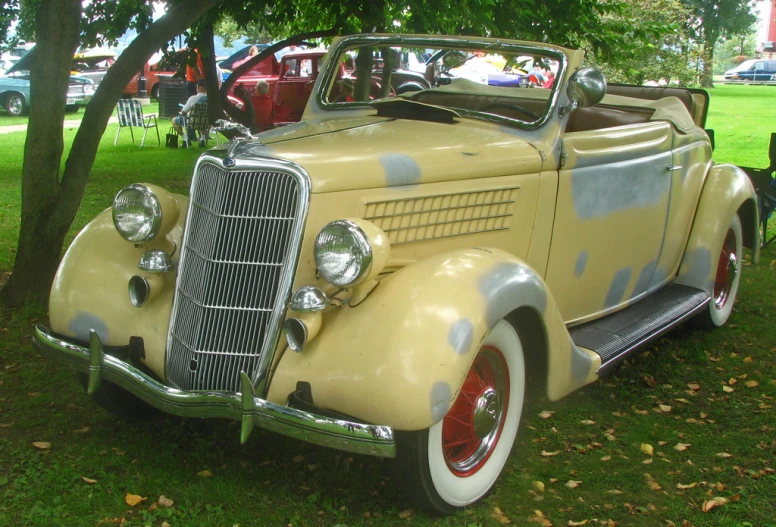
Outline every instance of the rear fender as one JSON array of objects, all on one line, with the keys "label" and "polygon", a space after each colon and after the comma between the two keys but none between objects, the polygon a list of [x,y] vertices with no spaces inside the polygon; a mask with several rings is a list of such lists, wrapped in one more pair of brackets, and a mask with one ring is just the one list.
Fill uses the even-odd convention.
[{"label": "rear fender", "polygon": [[696,215],[685,253],[675,282],[704,290],[712,297],[718,259],[725,234],[734,215],[739,212],[742,224],[744,245],[752,250],[752,261],[756,263],[759,259],[760,248],[756,194],[750,180],[743,170],[732,165],[716,165],[711,168],[704,184]]},{"label": "rear fender", "polygon": [[[437,255],[404,268],[384,279],[367,299],[354,308],[330,309],[326,311],[321,332],[301,353],[285,352],[278,364],[270,385],[268,398],[283,405],[299,380],[311,383],[314,404],[370,422],[383,424],[402,430],[426,429],[443,418],[454,401],[484,337],[495,323],[519,310],[534,312],[544,334],[542,353],[546,358],[546,382],[548,397],[556,399],[593,380],[600,362],[593,353],[576,348],[571,341],[558,309],[542,279],[522,260],[498,249],[464,249]],[[545,374],[527,364],[527,378]],[[534,379],[534,383],[544,386],[544,379]]]}]

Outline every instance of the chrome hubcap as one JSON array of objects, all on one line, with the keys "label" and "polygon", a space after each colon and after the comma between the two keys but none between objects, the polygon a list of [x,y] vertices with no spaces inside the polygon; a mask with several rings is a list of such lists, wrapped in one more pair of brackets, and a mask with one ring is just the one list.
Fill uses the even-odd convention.
[{"label": "chrome hubcap", "polygon": [[22,100],[18,97],[14,96],[9,99],[9,108],[13,114],[17,114],[21,113],[22,107]]},{"label": "chrome hubcap", "polygon": [[475,435],[480,439],[486,438],[493,430],[497,425],[501,409],[500,401],[498,395],[494,389],[489,387],[480,395],[475,404],[473,412],[473,423]]}]

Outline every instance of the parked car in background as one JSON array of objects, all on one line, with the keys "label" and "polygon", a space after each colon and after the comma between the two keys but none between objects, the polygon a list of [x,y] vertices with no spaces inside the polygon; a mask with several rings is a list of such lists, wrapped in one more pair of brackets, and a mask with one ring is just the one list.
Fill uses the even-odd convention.
[{"label": "parked car in background", "polygon": [[776,60],[762,59],[751,59],[745,61],[735,68],[725,72],[724,79],[734,81],[770,81],[772,76],[776,73]]},{"label": "parked car in background", "polygon": [[[30,77],[29,68],[34,56],[35,49],[33,48],[13,65],[6,74],[0,76],[0,103],[10,115],[15,116],[23,115],[28,111],[30,103]],[[66,100],[66,111],[77,111],[78,107],[87,104],[94,93],[94,83],[89,79],[71,74]]]},{"label": "parked car in background", "polygon": [[[112,206],[83,229],[65,254],[55,278],[49,302],[50,328],[36,326],[33,340],[40,350],[76,367],[95,402],[122,416],[151,417],[151,406],[179,416],[228,418],[238,421],[243,443],[256,427],[345,451],[394,458],[395,482],[417,506],[435,513],[452,513],[484,498],[497,482],[515,442],[527,394],[557,400],[611,372],[641,346],[688,319],[709,328],[724,325],[732,313],[740,281],[744,246],[759,260],[758,208],[753,186],[741,168],[713,163],[704,121],[709,100],[704,90],[620,86],[610,91],[600,71],[583,67],[584,52],[544,43],[470,37],[371,34],[336,38],[322,69],[316,60],[302,82],[314,84],[300,123],[234,139],[203,154],[197,162],[188,197],[142,182],[120,189]],[[450,50],[449,68],[479,49],[508,60],[526,56],[557,64],[557,78],[551,88],[494,86],[448,75],[442,68],[429,70],[429,88],[375,99],[372,88],[375,49]],[[340,82],[348,56],[362,69],[351,73],[352,83]],[[342,98],[345,83],[354,86],[351,98]]]},{"label": "parked car in background", "polygon": [[270,46],[267,44],[249,44],[240,49],[225,59],[219,62],[219,66],[226,76],[232,72],[234,68],[234,63],[246,59],[249,55],[250,49],[255,46],[258,50],[260,52]]},{"label": "parked car in background", "polygon": [[107,49],[96,48],[79,52],[74,55],[72,73],[77,76],[90,79],[94,84],[95,89],[97,88],[110,67],[115,61],[118,55],[115,51]]}]

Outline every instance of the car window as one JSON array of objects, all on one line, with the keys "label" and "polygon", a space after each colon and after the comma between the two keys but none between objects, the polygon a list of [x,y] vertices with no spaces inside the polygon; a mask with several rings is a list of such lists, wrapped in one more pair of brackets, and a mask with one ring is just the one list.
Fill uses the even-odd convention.
[{"label": "car window", "polygon": [[295,77],[299,76],[297,66],[297,59],[288,59],[285,61],[284,72],[286,77]]}]

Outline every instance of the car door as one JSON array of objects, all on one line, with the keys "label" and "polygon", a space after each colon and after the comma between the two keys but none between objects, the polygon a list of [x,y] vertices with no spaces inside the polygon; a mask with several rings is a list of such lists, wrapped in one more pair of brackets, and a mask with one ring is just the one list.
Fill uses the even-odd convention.
[{"label": "car door", "polygon": [[664,239],[671,187],[672,139],[671,125],[664,122],[651,122],[597,130],[569,133],[562,140],[563,162],[559,174],[556,210],[546,279],[566,322],[583,322],[616,310],[648,290],[653,279]]},{"label": "car door", "polygon": [[296,122],[300,120],[313,85],[314,61],[308,57],[289,57],[285,56],[281,68],[281,73],[275,93],[276,110],[275,117],[275,122],[281,123]]}]

